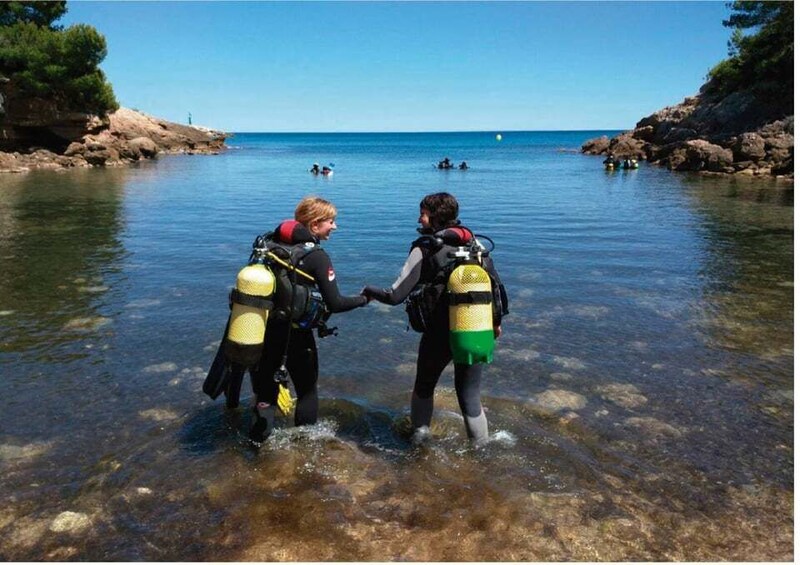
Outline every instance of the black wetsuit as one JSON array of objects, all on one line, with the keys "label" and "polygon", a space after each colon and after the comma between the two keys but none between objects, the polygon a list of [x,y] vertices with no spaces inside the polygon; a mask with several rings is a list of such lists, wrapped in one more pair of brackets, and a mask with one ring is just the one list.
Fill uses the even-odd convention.
[{"label": "black wetsuit", "polygon": [[[317,420],[318,408],[317,382],[318,378],[318,356],[313,330],[293,327],[289,333],[288,321],[269,317],[265,335],[265,347],[259,364],[253,377],[253,386],[257,401],[255,417],[250,435],[255,441],[261,441],[270,435],[274,425],[278,386],[274,379],[275,372],[280,367],[285,349],[287,353],[286,365],[297,395],[297,404],[295,410],[295,425],[315,424]],[[298,262],[297,267],[312,276],[330,313],[345,312],[367,304],[365,296],[342,296],[339,291],[331,261],[326,252],[320,247],[316,247]],[[304,230],[297,230],[301,234],[290,243],[311,242],[318,245],[319,241]],[[289,336],[288,350],[285,348]]]},{"label": "black wetsuit", "polygon": [[[449,342],[449,322],[446,305],[441,304],[428,330],[424,332],[419,343],[416,376],[411,405],[412,426],[416,429],[430,426],[432,416],[434,391],[441,374],[452,358]],[[447,254],[459,245],[463,245],[467,241],[458,238],[466,233],[473,235],[464,228],[459,228],[459,232],[447,229],[444,233],[444,246],[436,245],[431,238],[421,238],[415,241],[399,276],[389,289],[366,286],[365,294],[385,304],[396,305],[404,301],[417,285],[431,282],[435,276],[449,261]],[[488,428],[480,400],[480,384],[482,372],[482,364],[467,365],[454,363],[456,393],[469,438],[482,439],[488,436]],[[486,256],[483,266],[496,277],[496,272],[490,258]]]}]

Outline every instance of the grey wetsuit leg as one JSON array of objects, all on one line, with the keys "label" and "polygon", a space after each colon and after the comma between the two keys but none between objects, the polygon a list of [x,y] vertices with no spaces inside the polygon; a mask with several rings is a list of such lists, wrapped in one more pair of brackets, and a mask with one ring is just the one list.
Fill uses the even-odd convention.
[{"label": "grey wetsuit leg", "polygon": [[455,364],[455,386],[459,404],[465,424],[467,433],[470,438],[480,441],[488,438],[488,423],[480,401],[480,387],[483,364],[467,365]]}]

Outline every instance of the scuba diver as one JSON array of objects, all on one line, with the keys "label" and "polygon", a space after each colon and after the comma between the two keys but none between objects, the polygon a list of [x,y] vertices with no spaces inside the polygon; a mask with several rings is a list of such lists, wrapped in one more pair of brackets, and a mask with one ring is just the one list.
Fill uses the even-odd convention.
[{"label": "scuba diver", "polygon": [[[295,272],[286,270],[294,276],[289,305],[291,316],[270,315],[267,321],[263,351],[255,371],[251,373],[256,399],[249,434],[251,441],[261,443],[272,433],[281,386],[291,377],[297,396],[294,419],[296,426],[315,424],[318,416],[318,353],[312,330],[317,327],[320,338],[335,332],[336,328],[328,330],[323,322],[330,313],[345,312],[368,304],[368,299],[364,295],[342,296],[339,291],[335,272],[328,254],[321,248],[320,242],[328,239],[337,227],[335,221],[337,210],[329,201],[316,197],[306,197],[296,206],[295,219],[282,222],[271,235],[271,240],[289,249],[289,258]],[[298,306],[295,284],[308,290]],[[278,275],[276,301],[280,301],[281,283]]]},{"label": "scuba diver", "polygon": [[[410,325],[422,334],[418,350],[415,382],[411,398],[411,422],[414,429],[413,441],[422,441],[430,437],[430,427],[434,405],[434,391],[441,374],[450,361],[454,361],[456,393],[468,436],[477,441],[488,439],[488,424],[480,399],[482,363],[490,362],[495,340],[501,335],[501,317],[509,312],[504,289],[486,249],[477,242],[475,235],[457,219],[459,208],[456,198],[447,193],[425,195],[420,204],[420,237],[412,243],[411,250],[398,278],[389,289],[365,286],[361,294],[386,304],[397,305],[405,300]],[[459,330],[459,315],[453,308],[480,303],[489,311],[484,314],[483,335],[473,339],[483,339],[488,355],[479,356],[475,363],[471,352],[456,351],[454,337]],[[480,270],[484,271],[485,285],[482,292],[467,292],[468,299],[454,301],[453,276],[460,267],[455,266],[459,256],[466,254],[468,249],[477,250],[477,261],[472,257],[472,263],[481,265]]]},{"label": "scuba diver", "polygon": [[638,162],[635,158],[627,157],[623,160],[623,169],[634,169],[638,168]]},{"label": "scuba diver", "polygon": [[333,170],[328,166],[323,166],[321,173],[324,176],[329,176],[333,174]]},{"label": "scuba diver", "polygon": [[453,164],[452,164],[447,156],[443,160],[438,163],[437,167],[440,169],[450,169],[454,168]]},{"label": "scuba diver", "polygon": [[469,168],[466,161],[462,161],[462,162],[458,167],[459,170],[466,170]]},{"label": "scuba diver", "polygon": [[318,163],[313,163],[312,168],[308,171],[315,175],[319,174],[321,171]]}]

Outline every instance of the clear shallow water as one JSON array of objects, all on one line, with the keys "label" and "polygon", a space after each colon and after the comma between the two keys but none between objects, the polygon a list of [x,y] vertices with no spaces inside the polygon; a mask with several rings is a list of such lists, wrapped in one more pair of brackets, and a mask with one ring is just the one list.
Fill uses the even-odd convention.
[{"label": "clear shallow water", "polygon": [[[5,392],[0,404],[0,557],[14,560],[792,560],[793,428],[793,191],[778,183],[685,176],[650,167],[607,174],[597,159],[573,151],[597,132],[575,133],[507,133],[499,144],[492,134],[237,134],[224,155],[172,157],[126,169],[0,176],[0,370]],[[403,309],[375,305],[333,318],[341,335],[321,341],[321,423],[305,430],[285,426],[259,451],[250,450],[243,436],[249,418],[243,408],[230,414],[199,391],[228,315],[226,295],[255,235],[275,227],[305,194],[320,194],[339,206],[339,230],[327,244],[343,292],[356,293],[364,283],[387,285],[394,279],[414,237],[420,198],[443,189],[458,196],[465,224],[496,240],[495,260],[509,290],[512,310],[482,388],[494,441],[479,449],[467,444],[452,387],[452,369],[437,388],[434,443],[413,448],[404,435],[418,336],[406,331]],[[470,171],[437,171],[432,164],[445,156],[470,162]],[[336,164],[333,178],[314,177],[305,172],[313,161]]]}]

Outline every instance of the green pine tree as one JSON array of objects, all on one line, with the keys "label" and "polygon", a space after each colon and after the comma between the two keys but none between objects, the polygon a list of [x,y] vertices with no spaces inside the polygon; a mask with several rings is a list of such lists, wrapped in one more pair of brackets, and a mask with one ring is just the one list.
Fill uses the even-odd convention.
[{"label": "green pine tree", "polygon": [[721,62],[710,71],[706,92],[721,97],[739,91],[749,91],[762,101],[784,108],[790,113],[793,103],[793,48],[794,44],[793,27],[793,1],[736,1],[726,5],[732,10],[731,17],[722,24],[734,29],[728,44],[729,58]]},{"label": "green pine tree", "polygon": [[0,74],[9,79],[19,93],[24,96],[47,98],[55,101],[60,109],[67,111],[78,111],[102,115],[115,110],[119,107],[111,87],[102,71],[98,67],[107,54],[105,38],[91,26],[80,24],[65,29],[55,23],[67,12],[66,1],[17,1],[13,2],[0,2]]}]

